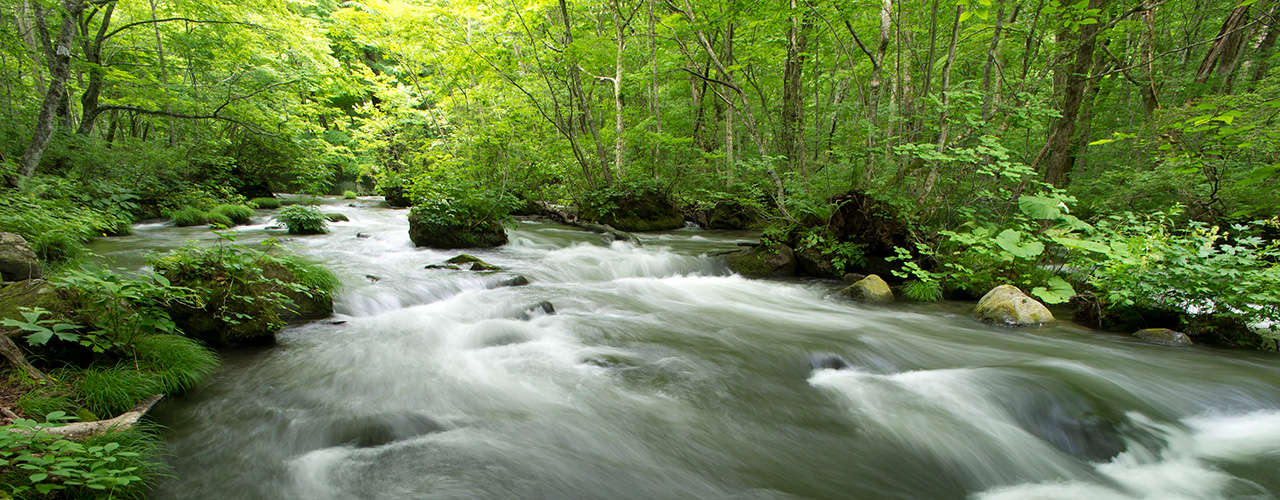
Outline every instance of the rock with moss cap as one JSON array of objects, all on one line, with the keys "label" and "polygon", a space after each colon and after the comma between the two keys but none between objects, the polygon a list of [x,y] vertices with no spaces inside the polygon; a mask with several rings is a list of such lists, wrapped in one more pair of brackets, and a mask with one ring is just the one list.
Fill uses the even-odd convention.
[{"label": "rock with moss cap", "polygon": [[500,246],[508,242],[508,237],[503,226],[496,221],[468,221],[460,220],[442,221],[426,214],[426,212],[416,209],[409,214],[409,235],[415,246],[437,248],[479,248]]},{"label": "rock with moss cap", "polygon": [[42,277],[42,270],[36,255],[22,236],[14,233],[0,232],[0,281],[20,281]]},{"label": "rock with moss cap", "polygon": [[761,277],[777,277],[794,276],[797,265],[795,255],[791,248],[785,245],[759,245],[747,250],[726,256],[726,263],[733,272],[746,276]]},{"label": "rock with moss cap", "polygon": [[1056,321],[1051,312],[1040,302],[1028,296],[1015,286],[1006,284],[994,288],[981,298],[974,312],[975,317],[983,322],[1016,327],[1048,325]]},{"label": "rock with moss cap", "polygon": [[881,278],[877,275],[873,274],[865,277],[839,292],[844,296],[860,302],[875,304],[889,303],[894,301],[894,296],[888,284]]},{"label": "rock with moss cap", "polygon": [[1133,335],[1134,337],[1149,343],[1168,346],[1179,347],[1191,346],[1192,342],[1189,336],[1184,333],[1165,328],[1150,328],[1137,331]]}]

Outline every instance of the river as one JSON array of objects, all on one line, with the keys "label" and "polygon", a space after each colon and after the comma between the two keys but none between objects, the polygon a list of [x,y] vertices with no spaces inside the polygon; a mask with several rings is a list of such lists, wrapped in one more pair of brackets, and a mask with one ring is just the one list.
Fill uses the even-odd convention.
[{"label": "river", "polygon": [[[508,271],[491,274],[423,268],[460,252],[414,248],[407,235],[406,211],[375,207],[375,201],[325,199],[323,208],[349,216],[326,235],[291,237],[269,228],[269,211],[235,232],[245,245],[279,237],[287,248],[327,264],[343,280],[334,318],[288,327],[273,348],[223,351],[224,366],[207,385],[161,405],[153,414],[164,427],[172,474],[153,495],[161,499],[1082,499],[1273,499],[1280,495],[1280,368],[1273,354],[1156,346],[1069,325],[1023,330],[980,325],[968,317],[969,304],[863,306],[833,297],[834,282],[749,280],[732,274],[714,254],[751,239],[751,234],[682,230],[641,236],[641,247],[563,226],[525,221],[509,229],[509,245],[469,252]],[[121,267],[138,268],[142,251],[172,248],[187,240],[214,241],[207,229],[143,224],[134,236],[99,240],[94,250]],[[527,287],[494,286],[517,273],[531,280]]]}]

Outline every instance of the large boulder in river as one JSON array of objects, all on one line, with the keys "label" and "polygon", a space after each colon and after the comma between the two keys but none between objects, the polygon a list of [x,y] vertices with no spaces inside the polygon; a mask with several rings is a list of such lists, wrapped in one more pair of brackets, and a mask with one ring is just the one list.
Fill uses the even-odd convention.
[{"label": "large boulder in river", "polygon": [[759,277],[775,277],[794,276],[796,269],[796,258],[791,248],[785,245],[758,245],[748,250],[726,256],[726,263],[730,269],[741,275]]},{"label": "large boulder in river", "polygon": [[36,255],[22,236],[12,233],[0,232],[0,281],[19,281],[42,277],[42,270]]},{"label": "large boulder in river", "polygon": [[443,218],[437,213],[416,206],[409,216],[409,235],[415,246],[437,248],[476,248],[500,246],[508,242],[508,237],[502,225],[495,221],[469,221]]},{"label": "large boulder in river", "polygon": [[1165,328],[1150,328],[1137,331],[1132,335],[1136,338],[1152,344],[1179,347],[1191,346],[1192,342],[1188,335],[1184,333]]},{"label": "large boulder in river", "polygon": [[152,266],[175,286],[187,287],[197,291],[202,300],[197,304],[176,301],[169,304],[167,310],[172,320],[186,335],[200,339],[215,347],[235,347],[272,344],[276,334],[288,321],[318,319],[333,314],[333,302],[329,291],[316,289],[294,271],[279,261],[267,259],[256,262],[254,268],[224,266],[217,263],[192,260],[172,255],[152,260]]},{"label": "large boulder in river", "polygon": [[641,188],[628,191],[624,190],[607,190],[590,193],[581,200],[579,216],[582,218],[612,227],[624,232],[666,230],[684,227],[684,217],[678,206],[669,195],[654,188]]},{"label": "large boulder in river", "polygon": [[889,286],[883,279],[878,276],[873,274],[862,279],[856,282],[852,285],[842,290],[840,294],[860,302],[876,304],[894,302],[894,296]]},{"label": "large boulder in river", "polygon": [[1007,326],[1036,326],[1054,323],[1055,319],[1050,311],[1040,302],[1028,296],[1015,286],[1006,284],[994,288],[981,298],[973,313],[980,321],[994,323]]}]

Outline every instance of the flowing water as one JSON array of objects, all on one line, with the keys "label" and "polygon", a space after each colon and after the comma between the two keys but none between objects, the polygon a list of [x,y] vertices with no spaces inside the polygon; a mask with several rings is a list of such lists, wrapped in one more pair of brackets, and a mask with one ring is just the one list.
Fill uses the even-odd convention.
[{"label": "flowing water", "polygon": [[[498,249],[470,252],[508,270],[493,275],[423,268],[459,252],[414,248],[407,237],[406,212],[326,200],[326,209],[350,216],[328,235],[291,238],[284,245],[329,265],[344,281],[333,319],[286,328],[273,348],[223,352],[225,366],[208,385],[160,407],[154,415],[165,425],[172,473],[154,496],[166,499],[1142,499],[1272,499],[1280,495],[1280,367],[1274,354],[1160,347],[1069,326],[1018,331],[978,324],[967,316],[968,304],[868,307],[833,298],[835,283],[754,280],[732,275],[715,254],[751,236],[686,230],[642,236],[643,246],[613,242],[564,226],[525,222],[509,230],[511,243]],[[207,231],[156,225],[141,226],[136,236],[101,241],[98,251],[123,266],[140,267],[139,250],[171,248],[188,238],[212,241]],[[285,235],[258,224],[238,231],[242,243]],[[528,287],[497,286],[516,273],[529,278]]]}]

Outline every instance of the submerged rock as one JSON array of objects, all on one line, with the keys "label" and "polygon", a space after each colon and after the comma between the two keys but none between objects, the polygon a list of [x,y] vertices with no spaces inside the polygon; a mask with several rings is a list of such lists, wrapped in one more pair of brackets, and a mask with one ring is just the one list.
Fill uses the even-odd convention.
[{"label": "submerged rock", "polygon": [[445,426],[431,418],[418,414],[397,412],[371,415],[352,416],[341,419],[328,427],[325,432],[325,446],[342,446],[346,445],[363,448],[379,446],[420,436],[448,430]]},{"label": "submerged rock", "polygon": [[416,209],[409,214],[409,235],[415,246],[438,248],[475,248],[499,246],[507,243],[508,237],[502,225],[494,221],[468,221],[462,220],[442,222]]},{"label": "submerged rock", "polygon": [[1040,302],[1028,296],[1015,286],[1004,284],[994,288],[981,298],[973,313],[979,321],[1017,327],[1052,324],[1056,321],[1051,312]]},{"label": "submerged rock", "polygon": [[22,236],[14,233],[0,232],[0,281],[20,281],[42,277],[42,270],[36,255]]},{"label": "submerged rock", "polygon": [[495,287],[512,287],[525,286],[531,284],[528,278],[522,275],[517,275],[515,276],[496,283]]},{"label": "submerged rock", "polygon": [[797,265],[794,253],[791,248],[785,245],[759,245],[747,250],[726,256],[726,263],[733,272],[746,276],[761,277],[773,277],[794,276]]},{"label": "submerged rock", "polygon": [[888,303],[894,301],[894,297],[892,292],[887,283],[877,275],[872,274],[858,281],[841,291],[841,295],[845,296],[858,301],[866,303]]},{"label": "submerged rock", "polygon": [[478,258],[468,254],[461,254],[445,261],[444,263],[454,265],[453,269],[460,269],[464,268],[473,271],[497,271],[503,269],[499,266],[490,264]]},{"label": "submerged rock", "polygon": [[1133,335],[1134,337],[1149,343],[1160,345],[1179,347],[1191,346],[1192,342],[1189,336],[1184,333],[1165,328],[1150,328],[1137,331]]}]

